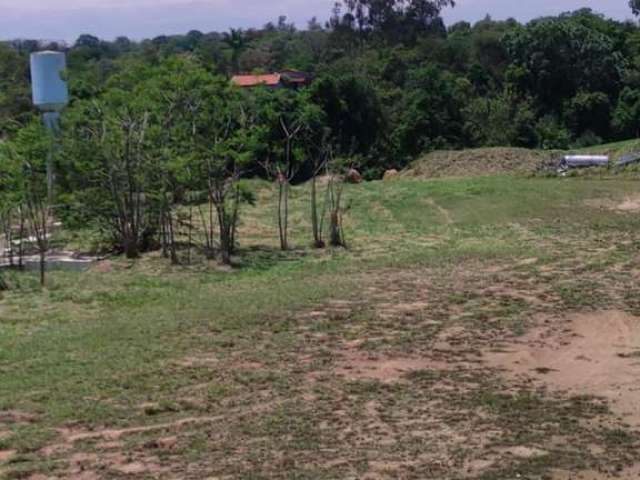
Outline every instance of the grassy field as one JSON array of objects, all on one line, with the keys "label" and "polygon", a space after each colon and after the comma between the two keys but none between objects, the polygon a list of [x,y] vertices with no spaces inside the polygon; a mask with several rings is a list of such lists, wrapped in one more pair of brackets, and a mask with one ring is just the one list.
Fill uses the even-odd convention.
[{"label": "grassy field", "polygon": [[[12,280],[18,286],[0,299],[0,478],[41,480],[46,478],[331,479],[363,478],[530,479],[608,478],[636,478],[640,461],[640,416],[619,409],[603,389],[562,379],[543,364],[533,372],[512,372],[500,355],[535,333],[552,343],[556,332],[568,332],[577,315],[640,315],[640,241],[640,187],[630,179],[547,179],[498,176],[424,181],[406,179],[349,186],[346,193],[349,208],[345,218],[349,250],[310,250],[306,187],[295,188],[292,217],[294,250],[278,253],[273,210],[246,206],[241,233],[242,250],[238,268],[226,272],[214,264],[174,267],[154,254],[134,263],[114,257],[83,273],[53,272],[47,290],[39,290],[36,278],[23,273]],[[631,370],[637,361],[638,350],[611,354]],[[274,195],[267,184],[255,184],[262,199]]]}]

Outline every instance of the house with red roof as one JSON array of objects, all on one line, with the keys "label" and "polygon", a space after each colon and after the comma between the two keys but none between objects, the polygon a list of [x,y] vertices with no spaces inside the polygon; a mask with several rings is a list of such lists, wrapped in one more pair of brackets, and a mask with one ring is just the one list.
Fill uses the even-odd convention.
[{"label": "house with red roof", "polygon": [[301,88],[310,84],[312,79],[310,75],[304,72],[293,70],[285,70],[279,73],[252,75],[234,75],[231,80],[233,84],[242,88],[251,88],[263,86],[269,88],[289,88],[296,89]]},{"label": "house with red roof", "polygon": [[242,88],[251,88],[261,86],[272,88],[278,88],[282,87],[282,81],[281,76],[278,72],[273,74],[259,75],[236,75],[231,78],[232,83]]}]

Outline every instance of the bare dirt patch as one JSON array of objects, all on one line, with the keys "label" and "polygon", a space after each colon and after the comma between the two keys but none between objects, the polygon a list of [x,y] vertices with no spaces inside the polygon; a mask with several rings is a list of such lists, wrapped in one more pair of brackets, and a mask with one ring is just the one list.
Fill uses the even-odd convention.
[{"label": "bare dirt patch", "polygon": [[115,265],[113,261],[109,260],[103,260],[96,262],[91,268],[95,271],[99,273],[108,273],[112,272],[115,268]]},{"label": "bare dirt patch", "polygon": [[124,437],[131,435],[165,430],[172,431],[191,425],[205,424],[219,421],[225,418],[221,416],[217,417],[199,417],[185,418],[173,422],[137,427],[117,429],[105,429],[92,431],[88,431],[71,428],[62,428],[57,430],[65,443],[70,444],[81,441],[101,439],[111,442],[119,440]]},{"label": "bare dirt patch", "polygon": [[356,351],[352,351],[343,355],[341,360],[337,364],[334,372],[338,375],[351,380],[376,380],[385,383],[391,383],[400,381],[407,375],[411,373],[426,370],[443,370],[449,367],[448,363],[435,361],[429,358],[411,357],[389,357]]},{"label": "bare dirt patch", "polygon": [[191,355],[173,362],[176,366],[186,368],[212,367],[219,364],[219,360],[216,356],[208,355]]},{"label": "bare dirt patch", "polygon": [[408,302],[388,303],[384,303],[377,306],[377,314],[384,318],[394,318],[400,315],[414,314],[427,311],[430,306],[428,302],[422,301],[406,301]]},{"label": "bare dirt patch", "polygon": [[564,471],[556,471],[551,478],[554,480],[606,480],[610,479],[627,480],[636,480],[640,478],[640,465],[639,465],[619,471],[586,471],[577,473]]},{"label": "bare dirt patch", "polygon": [[539,448],[522,446],[517,446],[504,449],[504,453],[511,455],[518,458],[525,459],[533,459],[543,457],[549,454],[548,452]]},{"label": "bare dirt patch", "polygon": [[613,199],[601,198],[589,199],[584,201],[585,205],[594,208],[614,211],[623,212],[635,212],[640,211],[640,196],[627,196],[622,203]]},{"label": "bare dirt patch", "polygon": [[600,396],[608,400],[613,411],[635,426],[640,426],[640,318],[615,310],[602,312],[575,314],[563,320],[554,320],[545,326],[534,329],[526,335],[505,346],[503,350],[485,354],[484,358],[490,366],[498,368],[511,377],[522,379],[529,378],[540,384],[559,391],[566,391],[574,394]]},{"label": "bare dirt patch", "polygon": [[617,209],[621,211],[630,212],[640,211],[640,197],[629,197],[623,202],[617,206]]},{"label": "bare dirt patch", "polygon": [[0,463],[2,463],[6,462],[15,456],[18,453],[14,450],[0,450]]},{"label": "bare dirt patch", "polygon": [[31,423],[35,422],[38,418],[36,415],[28,413],[15,410],[11,410],[7,411],[0,411],[0,424],[10,424]]},{"label": "bare dirt patch", "polygon": [[136,476],[143,475],[147,478],[158,478],[158,475],[167,472],[165,468],[161,467],[155,458],[142,456],[139,454],[109,453],[102,453],[98,454],[90,453],[77,453],[70,456],[68,460],[69,466],[66,478],[89,480],[109,478],[113,478],[113,474],[108,472],[130,476]]}]

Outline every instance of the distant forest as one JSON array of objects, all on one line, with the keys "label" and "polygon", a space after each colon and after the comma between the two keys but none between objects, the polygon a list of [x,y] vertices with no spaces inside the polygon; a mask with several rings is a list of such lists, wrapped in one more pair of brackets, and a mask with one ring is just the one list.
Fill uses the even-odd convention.
[{"label": "distant forest", "polygon": [[[160,73],[168,62],[187,59],[212,75],[227,78],[239,73],[264,73],[292,69],[309,73],[314,80],[300,95],[322,111],[322,123],[338,155],[353,157],[366,176],[375,177],[388,168],[402,168],[419,155],[433,150],[488,146],[512,146],[547,149],[567,149],[640,136],[640,29],[636,23],[615,21],[588,9],[533,20],[525,25],[513,20],[495,21],[488,17],[474,24],[462,22],[447,26],[440,16],[441,9],[454,3],[449,0],[348,0],[334,7],[326,24],[314,18],[301,30],[282,17],[259,28],[205,33],[193,30],[185,35],[163,36],[138,42],[122,37],[109,41],[82,34],[72,46],[22,39],[0,43],[0,138],[10,139],[36,116],[30,99],[29,53],[44,49],[65,50],[68,55],[68,77],[73,104],[109,97],[113,88],[131,92],[151,75]],[[631,1],[632,12],[638,13],[637,2]]]}]

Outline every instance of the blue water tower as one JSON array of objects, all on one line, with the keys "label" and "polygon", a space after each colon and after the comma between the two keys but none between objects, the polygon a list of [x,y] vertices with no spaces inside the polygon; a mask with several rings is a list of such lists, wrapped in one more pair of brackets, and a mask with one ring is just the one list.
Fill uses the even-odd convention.
[{"label": "blue water tower", "polygon": [[[58,133],[60,112],[68,103],[68,89],[64,75],[66,68],[66,58],[64,52],[43,51],[33,53],[30,60],[31,68],[32,92],[33,103],[43,114],[43,120],[45,125],[54,135]],[[53,164],[53,151],[51,151],[47,163],[47,181],[50,200],[52,199],[55,176]],[[56,147],[52,143],[52,148]]]},{"label": "blue water tower", "polygon": [[31,54],[31,74],[33,101],[34,105],[44,112],[58,112],[64,108],[68,103],[68,90],[66,81],[63,77],[66,69],[66,58],[64,52],[44,51]]},{"label": "blue water tower", "polygon": [[68,103],[68,91],[67,84],[64,78],[64,73],[66,69],[66,58],[64,52],[46,51],[36,52],[31,55],[31,69],[32,91],[33,102],[35,106],[43,112],[43,117],[45,125],[51,130],[56,131],[58,127],[59,113]]}]

